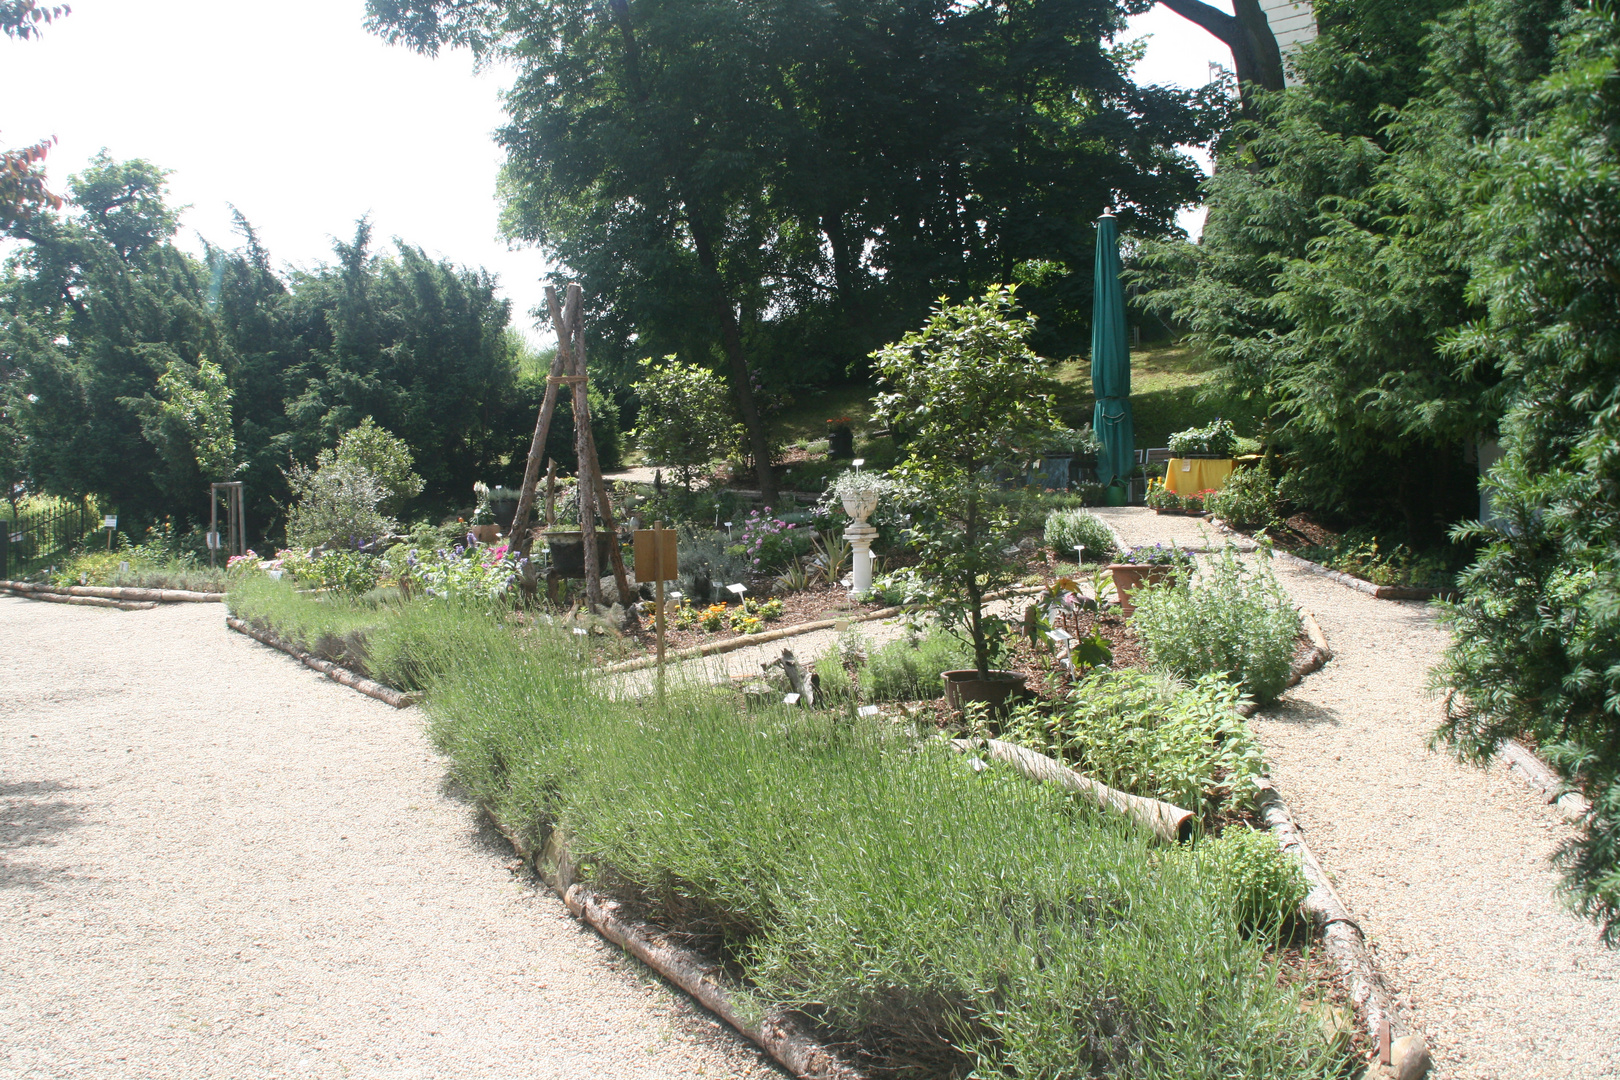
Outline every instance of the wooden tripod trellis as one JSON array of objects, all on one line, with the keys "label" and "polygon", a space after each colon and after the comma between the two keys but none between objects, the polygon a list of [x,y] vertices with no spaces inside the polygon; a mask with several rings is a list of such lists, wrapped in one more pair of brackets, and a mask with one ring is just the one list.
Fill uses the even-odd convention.
[{"label": "wooden tripod trellis", "polygon": [[[560,386],[571,386],[578,472],[579,511],[587,601],[593,611],[602,605],[601,572],[596,543],[598,516],[610,536],[609,551],[620,601],[630,622],[635,620],[618,531],[600,467],[590,421],[581,285],[568,284],[565,300],[560,306],[555,288],[548,285],[544,291],[558,341],[528,457],[518,505],[512,524],[511,541],[523,557],[529,557],[532,544],[529,525],[540,474],[540,468]],[[525,577],[525,591],[533,596],[534,578]]]}]

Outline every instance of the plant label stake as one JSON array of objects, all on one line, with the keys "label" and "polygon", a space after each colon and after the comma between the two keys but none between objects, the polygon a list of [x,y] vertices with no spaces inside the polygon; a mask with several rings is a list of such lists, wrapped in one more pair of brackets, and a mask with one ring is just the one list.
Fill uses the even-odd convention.
[{"label": "plant label stake", "polygon": [[677,530],[663,528],[660,520],[655,522],[653,529],[634,530],[634,552],[637,581],[646,581],[650,575],[655,584],[655,618],[657,649],[657,663],[661,688],[665,661],[665,603],[664,582],[678,577]]},{"label": "plant label stake", "polygon": [[107,546],[107,550],[112,550],[113,541],[117,523],[117,519],[116,515],[105,515],[103,521],[103,527],[108,531]]}]

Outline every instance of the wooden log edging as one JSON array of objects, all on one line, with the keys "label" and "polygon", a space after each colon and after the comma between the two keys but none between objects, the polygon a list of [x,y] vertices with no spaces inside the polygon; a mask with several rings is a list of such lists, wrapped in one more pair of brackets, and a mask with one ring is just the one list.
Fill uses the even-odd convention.
[{"label": "wooden log edging", "polygon": [[[822,630],[894,617],[907,610],[903,604],[856,616],[815,621],[750,635],[743,635],[681,650],[666,655],[666,664],[732,652],[749,646],[767,643]],[[657,662],[656,656],[648,656],[604,666],[599,671],[603,674],[616,674],[641,670],[655,666]],[[1022,594],[1032,594],[1040,589],[1025,587],[1014,587],[986,595],[984,601],[988,602]]]},{"label": "wooden log edging", "polygon": [[801,1080],[868,1080],[863,1073],[819,1041],[795,1015],[764,1010],[746,989],[726,984],[721,967],[694,951],[671,944],[640,921],[622,916],[620,903],[575,881],[565,838],[554,829],[543,852],[535,851],[486,804],[482,810],[522,859],[562,899],[569,912],[607,940],[647,965],[756,1045]]},{"label": "wooden log edging", "polygon": [[351,671],[339,665],[304,652],[275,634],[260,630],[233,616],[228,616],[226,622],[229,628],[285,653],[336,682],[400,709],[408,707],[420,700],[420,694],[404,693]]},{"label": "wooden log edging", "polygon": [[181,590],[153,589],[129,587],[75,586],[55,586],[17,581],[0,581],[0,588],[20,594],[49,594],[146,603],[224,602],[226,594]]},{"label": "wooden log edging", "polygon": [[[1298,859],[1310,890],[1301,907],[1316,928],[1325,951],[1332,957],[1344,980],[1356,1015],[1374,1046],[1379,1046],[1382,1026],[1387,1022],[1392,1055],[1388,1074],[1408,1080],[1421,1080],[1431,1068],[1430,1054],[1422,1034],[1409,1031],[1400,1016],[1391,993],[1366,944],[1364,933],[1332,886],[1331,879],[1307,844],[1302,830],[1268,776],[1257,781],[1256,811],[1283,851]],[[1310,611],[1301,611],[1303,628],[1312,645],[1311,654],[1293,664],[1288,684],[1290,688],[1331,659],[1333,654],[1324,632]],[[1251,701],[1237,708],[1244,717],[1252,716],[1259,706]]]},{"label": "wooden log edging", "polygon": [[1558,775],[1526,746],[1514,739],[1505,739],[1499,746],[1498,751],[1507,761],[1510,769],[1539,792],[1546,803],[1554,805],[1567,821],[1575,822],[1589,811],[1589,801],[1580,793],[1570,789]]},{"label": "wooden log edging", "polygon": [[954,739],[952,747],[963,754],[981,749],[994,759],[1011,765],[1032,781],[1051,784],[1093,798],[1100,807],[1130,818],[1146,826],[1166,840],[1184,842],[1191,839],[1196,827],[1196,816],[1190,811],[1162,801],[1121,792],[1083,775],[1051,757],[1034,750],[996,739]]},{"label": "wooden log edging", "polygon": [[101,597],[72,595],[50,590],[23,589],[14,587],[21,583],[7,582],[0,582],[0,591],[5,591],[20,599],[115,609],[125,611],[150,610],[158,606],[155,602],[128,601]]},{"label": "wooden log edging", "polygon": [[1364,933],[1335,891],[1327,874],[1307,844],[1303,833],[1268,777],[1260,779],[1257,811],[1284,851],[1299,860],[1310,890],[1301,907],[1317,928],[1324,950],[1336,962],[1354,1009],[1373,1044],[1379,1046],[1383,1026],[1387,1023],[1392,1051],[1389,1075],[1416,1080],[1427,1075],[1432,1062],[1423,1034],[1411,1031],[1400,1015],[1391,992],[1366,945]]}]

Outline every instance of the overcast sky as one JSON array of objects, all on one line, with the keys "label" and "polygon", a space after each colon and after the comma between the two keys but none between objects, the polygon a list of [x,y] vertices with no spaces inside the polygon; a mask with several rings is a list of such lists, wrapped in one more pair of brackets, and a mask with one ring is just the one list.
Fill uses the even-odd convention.
[{"label": "overcast sky", "polygon": [[[276,264],[310,266],[329,258],[333,237],[350,238],[357,217],[370,213],[379,242],[398,236],[435,256],[494,271],[514,304],[514,322],[534,340],[543,339],[527,312],[540,302],[545,261],[535,250],[510,250],[498,236],[495,185],[501,154],[491,135],[503,119],[499,96],[507,74],[498,69],[475,74],[469,55],[452,51],[432,60],[384,43],[363,30],[364,0],[72,0],[72,14],[27,43],[0,38],[0,145],[16,146],[55,136],[47,171],[57,189],[103,146],[118,159],[141,157],[169,170],[172,201],[191,207],[183,219],[182,244],[200,252],[197,236],[231,247],[230,204],[253,222]],[[1230,67],[1230,54],[1205,32],[1158,6],[1132,22],[1131,36],[1152,35],[1137,81],[1197,87],[1207,81],[1211,60]]]}]

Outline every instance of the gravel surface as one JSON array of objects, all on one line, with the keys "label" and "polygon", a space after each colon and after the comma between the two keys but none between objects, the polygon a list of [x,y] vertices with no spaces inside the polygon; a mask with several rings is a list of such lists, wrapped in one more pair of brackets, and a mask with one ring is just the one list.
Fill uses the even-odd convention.
[{"label": "gravel surface", "polygon": [[225,628],[215,605],[181,605],[130,613],[2,598],[0,616],[6,656],[0,685],[0,1077],[422,1077],[760,1077],[784,1075],[711,1017],[571,919],[553,894],[522,876],[512,851],[446,783],[444,762],[425,744],[417,714],[377,703]]},{"label": "gravel surface", "polygon": [[[1460,764],[1427,744],[1441,717],[1441,704],[1424,690],[1448,637],[1424,603],[1377,600],[1304,570],[1277,564],[1277,574],[1297,603],[1316,617],[1334,650],[1335,659],[1252,720],[1279,789],[1363,930],[1410,1023],[1425,1034],[1434,1054],[1436,1080],[1620,1077],[1620,953],[1601,947],[1594,926],[1571,915],[1555,896],[1557,876],[1547,861],[1557,844],[1573,834],[1564,820],[1500,762],[1486,769]],[[1197,542],[1201,523],[1136,508],[1099,510],[1129,542]]]}]

